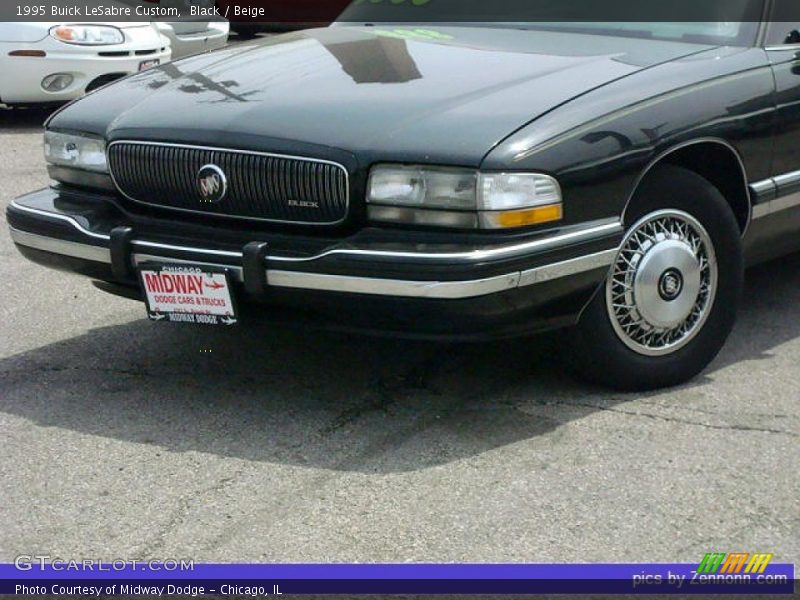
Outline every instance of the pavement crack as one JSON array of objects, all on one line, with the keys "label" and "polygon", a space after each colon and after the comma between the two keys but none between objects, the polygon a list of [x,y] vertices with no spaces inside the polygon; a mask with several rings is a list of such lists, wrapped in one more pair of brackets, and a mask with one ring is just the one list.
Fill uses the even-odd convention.
[{"label": "pavement crack", "polygon": [[767,433],[779,435],[786,435],[792,437],[800,437],[800,433],[787,430],[755,427],[735,424],[718,425],[709,423],[696,422],[685,419],[674,417],[634,411],[627,411],[619,408],[597,405],[589,403],[559,402],[554,402],[553,404],[615,413],[630,416],[646,418],[650,419],[705,428],[708,429],[747,432],[754,432]]},{"label": "pavement crack", "polygon": [[98,367],[91,367],[80,365],[69,365],[65,366],[47,365],[38,365],[30,368],[0,370],[0,376],[4,377],[19,376],[17,375],[30,376],[32,371],[43,373],[59,374],[63,373],[74,372],[104,373],[111,375],[120,375],[141,378],[153,377],[158,374],[154,371],[143,368],[132,368],[128,369],[120,368]]},{"label": "pavement crack", "polygon": [[159,529],[151,541],[145,544],[144,559],[160,559],[159,554],[166,545],[168,535],[179,527],[182,523],[186,521],[192,505],[198,498],[202,498],[207,494],[217,494],[227,487],[235,483],[244,473],[244,469],[238,469],[232,474],[221,478],[213,484],[195,492],[190,496],[181,496],[169,519]]},{"label": "pavement crack", "polygon": [[[641,403],[651,406],[696,413],[716,416],[720,417],[725,415],[717,411],[698,408],[696,407],[645,400]],[[789,415],[777,413],[766,413],[748,412],[738,414],[746,414],[747,416],[759,418],[770,418],[781,419],[788,418]]]}]

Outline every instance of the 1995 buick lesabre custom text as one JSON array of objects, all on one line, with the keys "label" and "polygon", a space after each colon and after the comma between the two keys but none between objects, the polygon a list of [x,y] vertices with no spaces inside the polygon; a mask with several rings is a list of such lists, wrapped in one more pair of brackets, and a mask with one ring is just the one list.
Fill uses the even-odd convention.
[{"label": "1995 buick lesabre custom text", "polygon": [[[7,210],[13,241],[29,260],[89,276],[104,290],[144,299],[154,320],[232,324],[253,318],[296,319],[355,329],[462,339],[520,335],[564,326],[576,363],[587,376],[615,387],[637,389],[673,385],[695,376],[716,356],[734,325],[746,265],[794,250],[800,245],[800,24],[781,20],[669,23],[536,23],[402,26],[369,23],[370,2],[352,6],[347,24],[286,35],[166,65],[129,77],[68,106],[48,121],[44,144],[53,186],[16,199]],[[740,10],[768,14],[793,0],[739,0]]]}]

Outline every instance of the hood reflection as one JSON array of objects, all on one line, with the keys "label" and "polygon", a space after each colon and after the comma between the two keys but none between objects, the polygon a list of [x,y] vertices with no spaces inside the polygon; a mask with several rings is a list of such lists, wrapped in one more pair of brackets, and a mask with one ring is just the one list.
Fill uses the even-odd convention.
[{"label": "hood reflection", "polygon": [[230,90],[240,86],[239,82],[235,80],[229,80],[217,81],[206,75],[196,71],[185,73],[174,63],[168,63],[146,74],[151,76],[146,85],[150,88],[156,90],[161,88],[173,81],[181,81],[176,89],[182,92],[190,94],[198,94],[210,92],[218,94],[222,97],[206,100],[204,101],[209,103],[234,101],[237,102],[248,102],[247,97],[256,93],[255,91],[246,92],[238,94]]},{"label": "hood reflection", "polygon": [[422,74],[408,50],[407,41],[400,39],[380,36],[374,37],[370,35],[347,41],[327,44],[323,46],[339,63],[344,71],[358,84],[379,83],[384,84],[403,83],[422,78]]}]

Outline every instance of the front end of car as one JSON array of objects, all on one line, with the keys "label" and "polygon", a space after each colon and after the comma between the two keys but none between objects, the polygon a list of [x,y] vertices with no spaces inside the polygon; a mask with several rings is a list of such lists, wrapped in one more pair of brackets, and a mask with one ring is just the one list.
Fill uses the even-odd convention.
[{"label": "front end of car", "polygon": [[167,266],[184,266],[227,275],[240,314],[276,321],[304,321],[328,327],[406,335],[470,339],[519,335],[573,323],[602,280],[615,253],[622,231],[618,220],[607,220],[567,224],[560,183],[545,173],[487,172],[469,168],[380,163],[363,170],[351,161],[183,144],[104,139],[72,132],[49,130],[45,135],[45,152],[54,186],[14,200],[7,210],[12,239],[23,254],[35,262],[89,276],[107,291],[142,299],[142,273]]},{"label": "front end of car", "polygon": [[0,50],[4,76],[0,86],[0,101],[8,105],[59,103],[71,100],[130,74],[171,61],[170,41],[149,23],[96,24],[42,24],[41,38],[34,41],[5,41],[0,44]]},{"label": "front end of car", "polygon": [[[231,326],[255,316],[275,321],[306,321],[333,328],[454,339],[518,336],[569,325],[573,363],[595,380],[626,389],[651,389],[687,381],[715,358],[733,327],[744,276],[744,236],[754,213],[742,146],[750,131],[763,132],[743,150],[768,158],[774,122],[769,99],[776,82],[762,51],[686,41],[695,28],[666,40],[641,39],[623,27],[616,35],[561,31],[465,26],[413,29],[345,25],[270,38],[229,51],[203,54],[130,77],[59,112],[46,124],[45,149],[54,186],[15,200],[7,210],[13,241],[31,260],[91,276],[105,290],[143,300],[151,321]],[[719,98],[743,98],[733,109]],[[729,38],[713,28],[707,39]],[[740,73],[754,79],[741,89]]]}]

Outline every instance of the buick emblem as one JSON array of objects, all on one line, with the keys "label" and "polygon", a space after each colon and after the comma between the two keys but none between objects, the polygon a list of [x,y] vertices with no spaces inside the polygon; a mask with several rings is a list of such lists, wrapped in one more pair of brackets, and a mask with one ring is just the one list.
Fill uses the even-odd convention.
[{"label": "buick emblem", "polygon": [[219,203],[225,196],[227,192],[227,178],[224,172],[216,165],[210,164],[202,167],[199,171],[197,177],[197,186],[202,202],[207,203]]},{"label": "buick emblem", "polygon": [[664,273],[663,273],[659,282],[659,293],[662,299],[669,302],[678,298],[683,290],[684,284],[683,275],[676,269],[669,269]]}]

